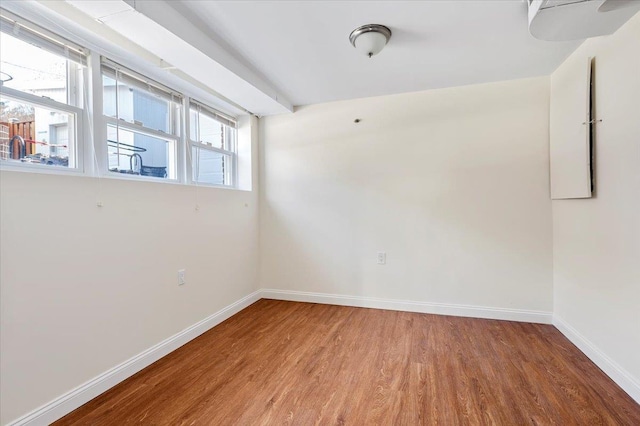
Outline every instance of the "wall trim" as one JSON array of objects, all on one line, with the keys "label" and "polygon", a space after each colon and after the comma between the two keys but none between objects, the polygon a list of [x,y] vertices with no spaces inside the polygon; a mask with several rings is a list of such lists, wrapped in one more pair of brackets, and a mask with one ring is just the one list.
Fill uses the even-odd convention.
[{"label": "wall trim", "polygon": [[261,298],[280,300],[349,306],[433,314],[514,321],[547,324],[552,324],[552,312],[489,307],[481,306],[424,302],[356,296],[274,289],[261,289]]},{"label": "wall trim", "polygon": [[120,364],[114,367],[31,412],[9,423],[8,426],[32,426],[47,425],[57,420],[161,358],[261,299],[268,299],[381,309],[433,314],[548,324],[552,324],[615,382],[637,402],[640,403],[640,382],[610,358],[596,346],[560,317],[550,312],[466,305],[411,301],[403,300],[274,289],[261,289],[252,293]]},{"label": "wall trim", "polygon": [[553,319],[553,325],[569,340],[581,351],[632,398],[640,404],[640,381],[633,376],[609,357],[593,343],[575,329],[559,316],[554,314]]},{"label": "wall trim", "polygon": [[114,367],[29,413],[9,423],[8,426],[33,426],[48,425],[57,420],[146,367],[244,309],[260,299],[260,291],[258,290],[227,306],[215,313]]}]

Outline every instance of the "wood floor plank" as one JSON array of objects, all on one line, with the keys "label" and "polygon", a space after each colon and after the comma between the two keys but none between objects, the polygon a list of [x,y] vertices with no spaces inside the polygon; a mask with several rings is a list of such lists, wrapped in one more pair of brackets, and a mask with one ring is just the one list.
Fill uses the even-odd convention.
[{"label": "wood floor plank", "polygon": [[261,300],[59,420],[56,425],[117,425],[140,424],[167,425],[327,425],[510,425],[640,425],[640,407],[553,326],[269,300]]}]

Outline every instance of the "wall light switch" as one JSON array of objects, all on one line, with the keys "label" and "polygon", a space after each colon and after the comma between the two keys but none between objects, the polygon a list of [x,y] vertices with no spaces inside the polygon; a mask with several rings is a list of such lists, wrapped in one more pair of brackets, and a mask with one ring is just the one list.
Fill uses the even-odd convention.
[{"label": "wall light switch", "polygon": [[185,269],[182,269],[178,270],[178,285],[180,286],[185,284],[186,283],[185,278]]},{"label": "wall light switch", "polygon": [[386,252],[378,252],[377,255],[377,264],[382,265],[386,264]]}]

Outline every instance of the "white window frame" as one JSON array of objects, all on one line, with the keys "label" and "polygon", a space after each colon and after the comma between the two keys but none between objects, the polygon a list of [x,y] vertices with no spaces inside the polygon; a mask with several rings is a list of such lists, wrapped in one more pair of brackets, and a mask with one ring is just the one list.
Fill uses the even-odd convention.
[{"label": "white window frame", "polygon": [[[84,144],[80,143],[83,133],[83,121],[84,113],[83,109],[74,106],[63,104],[46,97],[41,97],[28,93],[5,87],[0,87],[0,91],[4,97],[17,102],[23,102],[31,105],[38,106],[71,115],[73,119],[73,123],[69,123],[69,130],[73,132],[73,138],[70,133],[68,146],[70,163],[68,167],[60,166],[56,166],[26,162],[24,163],[0,161],[0,168],[11,170],[29,169],[34,170],[46,170],[79,173],[84,173]],[[70,166],[72,157],[74,165]]]},{"label": "white window frame", "polygon": [[[189,106],[188,111],[184,114],[188,117],[186,122],[190,123],[190,116],[192,107],[197,111],[198,131],[199,134],[201,126],[199,125],[200,115],[203,114],[214,120],[219,122],[223,125],[234,129],[234,138],[232,142],[233,150],[227,150],[219,148],[203,143],[199,140],[192,139],[192,130],[189,123],[187,136],[186,134],[187,146],[187,178],[189,183],[196,185],[200,185],[229,188],[237,188],[237,176],[238,160],[237,156],[238,146],[238,129],[236,119],[225,114],[196,100],[190,99],[188,104]],[[194,162],[192,157],[194,147],[211,152],[222,154],[230,157],[231,161],[229,175],[229,184],[214,184],[197,181],[193,179],[193,172]],[[196,139],[201,139],[197,136]]]},{"label": "white window frame", "polygon": [[[70,138],[68,143],[69,155],[69,167],[24,162],[0,161],[0,169],[21,171],[28,170],[49,173],[68,173],[81,174],[85,172],[84,155],[84,140],[83,126],[85,119],[85,110],[76,105],[85,106],[82,97],[82,90],[86,90],[86,84],[88,53],[86,49],[39,26],[21,18],[1,8],[0,13],[0,24],[4,34],[37,46],[49,52],[67,60],[66,93],[67,103],[59,102],[45,96],[39,96],[8,87],[0,83],[0,93],[5,97],[13,101],[26,103],[35,106],[61,112],[72,116],[73,123],[69,123]],[[73,70],[78,64],[83,66],[82,76],[83,82],[79,81],[77,70]]]},{"label": "white window frame", "polygon": [[[156,80],[145,76],[146,67],[140,68],[140,72],[115,62],[102,55],[110,55],[109,49],[96,46],[91,50],[85,48],[40,26],[44,21],[36,19],[35,24],[0,7],[0,23],[4,33],[40,47],[67,60],[67,78],[66,103],[0,85],[0,91],[7,100],[21,102],[38,107],[69,115],[69,167],[24,162],[0,161],[0,169],[45,174],[67,174],[126,180],[143,180],[169,184],[185,184],[238,189],[238,142],[240,131],[237,125],[237,118],[213,108],[206,103],[193,100],[189,91],[177,91],[163,85],[163,78]],[[147,127],[137,122],[129,122],[104,115],[103,65],[112,69],[116,67],[138,82],[131,85],[166,99],[167,92],[171,97],[169,116],[169,132]],[[107,136],[111,126],[121,130],[165,140],[170,148],[167,178],[110,172],[109,167],[109,151]],[[233,138],[230,142],[229,149],[222,149],[190,138],[190,110],[193,104],[199,104],[204,111],[198,112],[235,129]],[[223,154],[230,159],[228,171],[225,167],[225,184],[210,184],[193,179],[192,152],[193,148]],[[71,40],[82,40],[74,36]]]},{"label": "white window frame", "polygon": [[[100,84],[94,84],[94,90],[100,90],[102,94],[101,98],[104,98],[104,88],[102,76],[106,76],[115,80],[117,86],[120,75],[125,76],[126,84],[135,87],[152,94],[154,90],[162,94],[169,102],[169,132],[151,128],[134,122],[129,122],[117,117],[107,116],[103,111],[104,126],[105,130],[102,134],[107,135],[106,129],[110,126],[127,131],[148,136],[167,141],[170,151],[169,157],[174,159],[167,166],[167,178],[162,178],[149,176],[122,174],[108,169],[109,158],[105,159],[106,169],[103,174],[113,177],[125,177],[129,179],[136,179],[171,182],[182,182],[182,172],[181,151],[184,146],[183,129],[184,103],[182,94],[159,83],[137,72],[112,61],[105,57],[101,57],[100,74]],[[116,115],[118,108],[118,91],[116,85]],[[107,140],[96,140],[96,143],[108,144]],[[108,149],[104,149],[108,158]],[[175,109],[179,110],[176,115]],[[174,177],[170,177],[173,173]]]},{"label": "white window frame", "polygon": [[[36,45],[52,53],[87,67],[87,62],[88,50],[81,46],[46,29],[20,17],[2,8],[0,11],[0,25],[6,29],[5,33],[10,34],[28,43]],[[8,29],[13,30],[9,33]]]}]

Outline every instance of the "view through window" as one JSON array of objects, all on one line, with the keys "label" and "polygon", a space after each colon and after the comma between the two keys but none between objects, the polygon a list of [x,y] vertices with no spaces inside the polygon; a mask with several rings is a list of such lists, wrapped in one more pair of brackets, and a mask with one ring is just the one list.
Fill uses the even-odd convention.
[{"label": "view through window", "polygon": [[103,111],[107,121],[107,138],[109,170],[116,173],[163,178],[175,179],[177,163],[176,158],[179,122],[181,114],[179,98],[173,100],[171,94],[166,94],[148,84],[135,79],[107,66],[103,66]]},{"label": "view through window", "polygon": [[193,103],[189,112],[191,155],[192,181],[200,183],[229,186],[233,183],[236,158],[236,133],[235,122],[219,117],[214,111],[210,111],[197,103]]},{"label": "view through window", "polygon": [[3,89],[0,98],[0,161],[27,163],[68,167],[76,167],[75,148],[75,137],[77,109],[71,107],[81,105],[81,100],[77,99],[81,77],[82,66],[4,32],[0,32],[0,74]]}]

